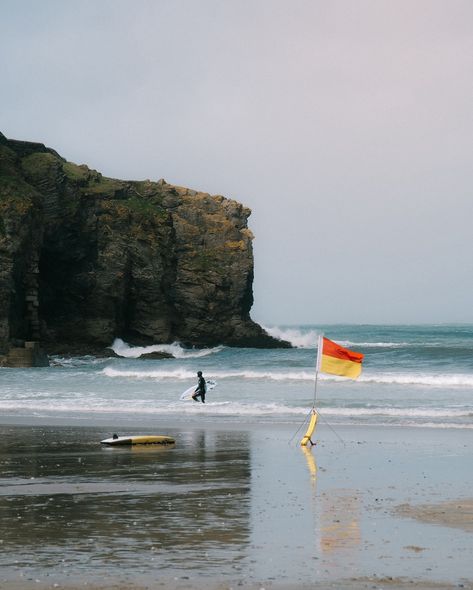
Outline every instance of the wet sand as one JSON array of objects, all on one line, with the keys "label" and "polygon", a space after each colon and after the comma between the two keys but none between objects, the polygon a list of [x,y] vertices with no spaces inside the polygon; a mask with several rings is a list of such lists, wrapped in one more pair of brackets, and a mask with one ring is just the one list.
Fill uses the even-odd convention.
[{"label": "wet sand", "polygon": [[[383,588],[398,589],[473,588],[471,569],[473,501],[471,494],[471,463],[472,431],[395,428],[339,428],[336,434],[321,425],[316,448],[302,450],[297,444],[294,425],[200,424],[169,421],[137,428],[124,424],[93,424],[85,426],[73,421],[51,424],[34,420],[0,425],[0,588],[10,590],[58,588],[120,589],[261,588],[286,589],[324,588]],[[175,448],[105,449],[98,442],[117,430],[121,434],[145,433],[168,434],[176,438]]]},{"label": "wet sand", "polygon": [[467,582],[458,584],[452,584],[443,582],[423,581],[401,578],[380,578],[374,577],[369,579],[345,579],[332,582],[317,582],[306,584],[297,584],[272,582],[256,583],[239,583],[235,585],[213,581],[191,580],[179,580],[175,578],[161,579],[148,585],[137,585],[130,583],[124,584],[106,581],[97,585],[92,585],[87,582],[75,585],[49,584],[44,584],[39,581],[21,582],[8,582],[1,588],[5,590],[55,590],[151,590],[155,589],[176,590],[309,590],[422,590],[452,590],[461,588],[465,590],[472,590],[473,585]]},{"label": "wet sand", "polygon": [[462,500],[443,502],[435,504],[416,506],[405,504],[398,507],[397,512],[400,516],[414,518],[420,521],[433,524],[457,528],[473,533],[473,499],[466,499]]}]

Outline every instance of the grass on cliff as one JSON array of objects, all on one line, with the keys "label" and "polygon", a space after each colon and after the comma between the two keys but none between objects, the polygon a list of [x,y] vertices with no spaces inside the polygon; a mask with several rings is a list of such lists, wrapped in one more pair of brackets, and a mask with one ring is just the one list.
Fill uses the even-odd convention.
[{"label": "grass on cliff", "polygon": [[101,177],[98,181],[94,182],[90,182],[86,186],[81,188],[81,192],[85,195],[93,196],[97,196],[102,195],[107,197],[111,197],[116,196],[117,192],[124,191],[125,187],[123,183],[117,180],[105,177]]},{"label": "grass on cliff", "polygon": [[161,200],[154,197],[150,198],[146,198],[134,196],[131,196],[122,203],[131,210],[135,212],[146,216],[150,215],[154,215],[160,218],[166,217],[167,215],[161,204]]},{"label": "grass on cliff", "polygon": [[89,179],[90,173],[89,169],[85,166],[79,166],[71,162],[65,162],[62,167],[63,171],[67,178],[73,182],[81,183],[85,182]]},{"label": "grass on cliff", "polygon": [[31,154],[22,159],[22,167],[26,175],[35,178],[47,176],[52,167],[57,167],[60,162],[57,157],[50,153],[45,153],[41,152]]}]

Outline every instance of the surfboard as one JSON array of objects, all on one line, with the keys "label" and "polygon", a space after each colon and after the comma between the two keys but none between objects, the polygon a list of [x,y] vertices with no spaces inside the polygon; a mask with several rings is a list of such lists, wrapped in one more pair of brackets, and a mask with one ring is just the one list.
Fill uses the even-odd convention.
[{"label": "surfboard", "polygon": [[[181,394],[180,399],[182,401],[186,401],[191,400],[197,386],[198,385],[193,385],[186,390]],[[207,380],[206,383],[207,388],[207,392],[215,388],[217,384],[215,381],[211,380]]]},{"label": "surfboard", "polygon": [[113,446],[143,445],[170,445],[175,444],[175,439],[169,436],[163,435],[141,435],[137,436],[117,436],[105,439],[99,442],[104,445]]}]

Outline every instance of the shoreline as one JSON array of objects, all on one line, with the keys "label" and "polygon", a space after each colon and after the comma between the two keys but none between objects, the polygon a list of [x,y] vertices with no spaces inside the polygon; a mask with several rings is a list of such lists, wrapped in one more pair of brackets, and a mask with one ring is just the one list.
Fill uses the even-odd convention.
[{"label": "shoreline", "polygon": [[[112,415],[108,412],[90,414],[86,411],[73,415],[40,416],[24,415],[0,415],[0,426],[37,427],[67,427],[102,428],[111,431],[127,429],[134,434],[141,432],[161,434],[161,430],[202,429],[213,431],[259,431],[280,432],[296,441],[302,438],[308,419],[302,420],[299,416],[292,419],[270,420],[254,418],[249,420],[244,415],[238,418],[209,414],[186,414],[181,417],[177,414],[167,414],[163,416],[147,414],[116,414]],[[388,424],[362,423],[358,424],[334,423],[319,420],[316,428],[315,439],[322,441],[343,439],[340,433],[359,439],[372,440],[374,436],[378,435],[379,440],[397,441],[400,433],[405,431],[415,438],[422,439],[441,437],[449,438],[454,435],[467,438],[473,442],[473,428],[468,426],[460,427],[455,424],[438,427],[421,425],[392,423]]]},{"label": "shoreline", "polygon": [[[279,432],[286,437],[289,433],[296,440],[301,439],[308,420],[302,420],[299,416],[292,419],[268,420],[248,419],[244,416],[228,419],[219,415],[205,414],[186,415],[168,414],[160,416],[140,414],[131,416],[126,414],[114,415],[107,413],[90,415],[85,412],[83,416],[75,415],[38,416],[0,415],[0,427],[35,427],[106,428],[127,429],[135,431],[155,431],[165,429],[188,429],[218,431],[226,430],[256,432],[260,431]],[[473,441],[473,428],[444,425],[440,428],[409,424],[380,424],[368,423],[352,424],[331,422],[331,423],[319,421],[315,433],[315,439],[324,442],[331,440],[340,440],[340,433],[354,438],[371,440],[375,438],[386,441],[399,441],[399,432],[408,432],[412,437],[422,439],[457,436]]]}]

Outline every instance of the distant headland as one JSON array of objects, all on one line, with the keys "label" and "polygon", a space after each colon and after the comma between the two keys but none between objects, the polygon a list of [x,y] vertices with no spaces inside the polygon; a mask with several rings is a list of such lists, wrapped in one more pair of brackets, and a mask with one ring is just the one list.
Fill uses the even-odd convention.
[{"label": "distant headland", "polygon": [[139,345],[177,341],[189,346],[289,347],[288,343],[273,338],[249,317],[254,297],[252,289],[254,268],[252,246],[253,235],[246,224],[251,210],[233,200],[169,184],[164,181],[127,181],[108,178],[86,166],[68,162],[55,151],[42,144],[8,139],[0,133],[0,354],[6,355],[12,348],[21,348],[21,344],[39,342],[48,353],[100,354],[117,336]]}]

